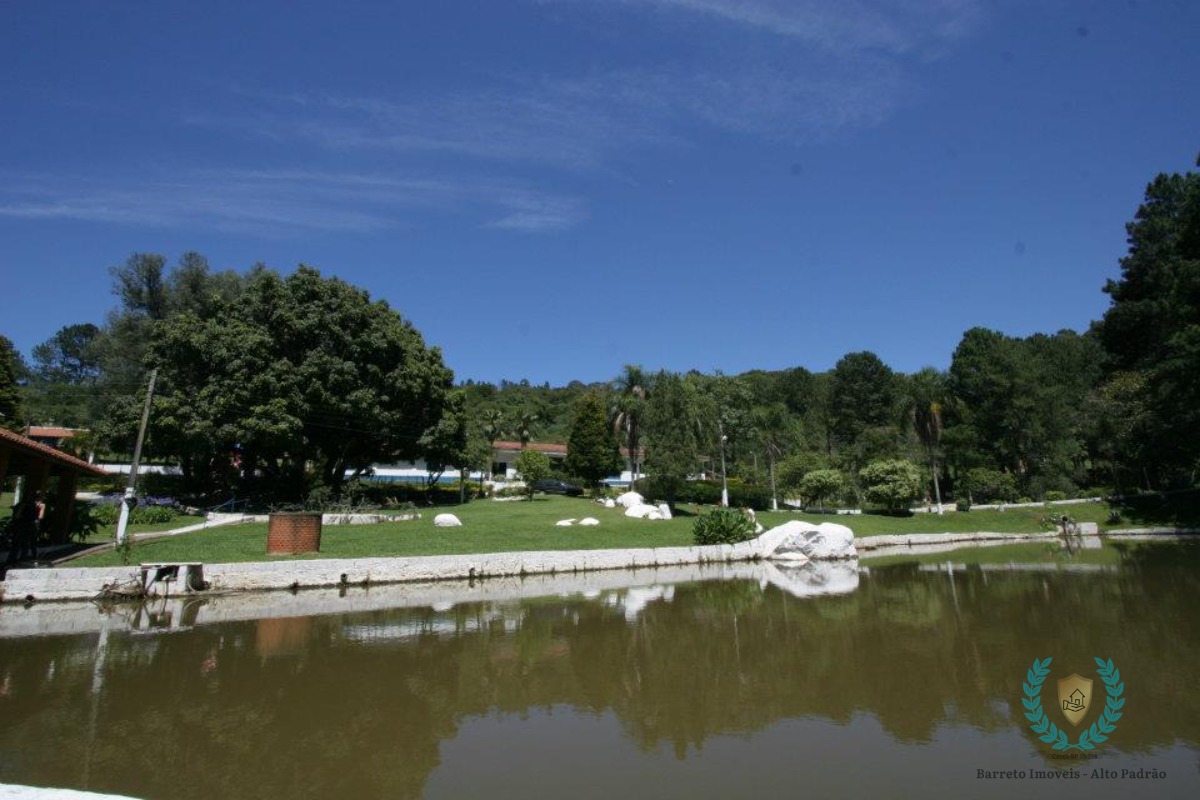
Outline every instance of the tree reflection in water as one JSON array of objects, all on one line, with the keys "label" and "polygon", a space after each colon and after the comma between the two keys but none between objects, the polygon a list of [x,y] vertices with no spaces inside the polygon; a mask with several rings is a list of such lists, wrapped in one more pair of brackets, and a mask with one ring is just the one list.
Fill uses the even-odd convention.
[{"label": "tree reflection in water", "polygon": [[145,797],[419,796],[439,760],[442,741],[455,737],[464,721],[496,713],[519,716],[564,706],[593,715],[613,715],[641,752],[689,758],[714,736],[756,733],[789,719],[818,718],[844,725],[872,717],[895,742],[933,746],[940,725],[966,725],[983,732],[1014,731],[1034,743],[1021,715],[1020,682],[1032,658],[1054,656],[1055,665],[1090,674],[1094,655],[1114,659],[1128,683],[1129,708],[1109,746],[1129,754],[1175,745],[1200,748],[1200,702],[1189,684],[1200,655],[1200,625],[1193,611],[1200,599],[1197,546],[1122,546],[1122,569],[1104,573],[925,572],[909,565],[872,569],[853,593],[803,600],[754,581],[708,581],[649,591],[620,590],[593,598],[573,597],[231,623],[160,635],[107,633],[103,663],[96,667],[96,634],[0,640],[0,781],[117,791]]}]

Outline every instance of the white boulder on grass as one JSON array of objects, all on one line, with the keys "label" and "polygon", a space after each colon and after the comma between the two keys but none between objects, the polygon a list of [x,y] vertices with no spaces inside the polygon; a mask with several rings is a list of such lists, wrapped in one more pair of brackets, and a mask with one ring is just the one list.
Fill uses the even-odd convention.
[{"label": "white boulder on grass", "polygon": [[617,505],[616,501],[612,498],[605,498],[602,503],[605,508],[615,508]]},{"label": "white boulder on grass", "polygon": [[556,521],[555,525],[561,527],[565,527],[572,526],[575,522],[575,518]]},{"label": "white boulder on grass", "polygon": [[661,520],[664,518],[659,511],[656,509],[646,515],[645,519],[650,520]]},{"label": "white boulder on grass", "polygon": [[581,526],[595,526],[600,524],[599,520],[591,517],[580,519],[578,523]]},{"label": "white boulder on grass", "polygon": [[658,509],[654,506],[643,504],[637,504],[627,508],[623,515],[628,517],[639,518],[646,518],[652,513],[658,513]]},{"label": "white boulder on grass", "polygon": [[462,527],[462,522],[454,514],[446,513],[442,513],[435,516],[433,523],[435,527]]},{"label": "white boulder on grass", "polygon": [[669,506],[665,503],[661,503],[657,508],[660,515],[661,519],[667,520],[671,520],[673,518]]},{"label": "white boulder on grass", "polygon": [[773,560],[821,560],[857,558],[857,551],[854,545],[854,534],[848,527],[834,523],[823,523],[816,525],[802,521],[794,520],[766,531],[759,537],[762,555]]},{"label": "white boulder on grass", "polygon": [[644,497],[635,491],[629,491],[619,496],[615,501],[617,505],[627,508],[627,509],[636,506],[644,505]]}]

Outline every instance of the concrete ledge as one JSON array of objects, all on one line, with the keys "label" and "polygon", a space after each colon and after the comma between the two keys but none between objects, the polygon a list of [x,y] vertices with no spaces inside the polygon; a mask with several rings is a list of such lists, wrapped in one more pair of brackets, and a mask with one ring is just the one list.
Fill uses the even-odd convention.
[{"label": "concrete ledge", "polygon": [[101,794],[83,791],[25,786],[21,785],[0,784],[0,800],[137,800],[128,796],[122,795]]},{"label": "concrete ledge", "polygon": [[[483,579],[488,577],[567,573],[634,568],[748,561],[764,556],[758,539],[733,545],[660,548],[561,551],[541,551],[391,558],[287,560],[204,565],[204,576],[212,591],[255,591],[371,584]],[[137,565],[121,567],[11,570],[2,586],[4,601],[92,599],[106,584],[125,584],[141,575]],[[168,587],[153,583],[150,590],[163,593]],[[177,594],[179,587],[170,587]]]},{"label": "concrete ledge", "polygon": [[1026,534],[1016,533],[978,532],[974,533],[945,533],[882,535],[855,538],[855,545],[859,552],[887,548],[972,543],[977,542],[1000,542],[1019,543],[1056,540],[1060,535],[1056,532],[1030,533]]}]

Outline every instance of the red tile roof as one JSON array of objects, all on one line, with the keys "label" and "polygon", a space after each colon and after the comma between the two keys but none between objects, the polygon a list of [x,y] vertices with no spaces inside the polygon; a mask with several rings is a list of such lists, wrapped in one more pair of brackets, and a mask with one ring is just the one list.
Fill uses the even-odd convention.
[{"label": "red tile roof", "polygon": [[[529,442],[524,448],[548,454],[559,455],[566,455],[567,451],[567,445],[555,443],[545,443]],[[498,441],[494,443],[494,449],[510,451],[520,451],[522,448],[520,442]]]},{"label": "red tile roof", "polygon": [[56,438],[58,439],[71,438],[75,436],[77,429],[55,426],[30,426],[25,434],[29,437]]},{"label": "red tile roof", "polygon": [[104,476],[108,474],[98,467],[66,453],[35,441],[25,436],[0,427],[0,445],[9,444],[17,451],[36,458],[41,458],[69,471],[88,473],[99,476]]}]

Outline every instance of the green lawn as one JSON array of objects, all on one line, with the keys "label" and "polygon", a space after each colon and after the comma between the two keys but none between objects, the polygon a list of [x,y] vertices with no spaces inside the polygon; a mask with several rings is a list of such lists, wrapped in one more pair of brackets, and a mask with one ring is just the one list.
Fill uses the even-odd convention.
[{"label": "green lawn", "polygon": [[[532,502],[475,501],[459,507],[422,510],[422,519],[362,526],[325,526],[320,554],[297,558],[340,558],[458,554],[509,551],[679,546],[692,544],[691,528],[698,508],[682,505],[675,519],[666,522],[625,518],[619,509],[606,509],[586,499],[540,496]],[[767,529],[792,519],[846,524],[861,537],[881,534],[991,531],[1002,532],[1035,532],[1047,529],[1041,522],[1048,513],[1044,508],[897,517],[874,515],[846,516],[812,515],[786,512],[758,514]],[[203,561],[211,563],[265,560],[266,524],[250,524],[218,528],[135,544],[134,561]],[[1103,521],[1107,516],[1107,507],[1102,504],[1071,506],[1069,513],[1079,521]],[[118,554],[108,551],[71,562],[79,567],[121,564]],[[433,517],[442,511],[456,514],[465,524],[460,528],[434,528]],[[555,527],[556,520],[594,516],[602,522],[596,527]],[[189,524],[183,519],[173,526]]]}]

